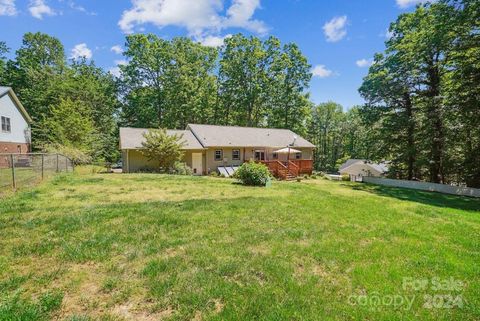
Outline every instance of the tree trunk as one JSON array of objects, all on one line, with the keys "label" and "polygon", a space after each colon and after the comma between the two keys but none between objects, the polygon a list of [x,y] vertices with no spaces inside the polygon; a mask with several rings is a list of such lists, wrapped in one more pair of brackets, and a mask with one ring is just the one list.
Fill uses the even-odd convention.
[{"label": "tree trunk", "polygon": [[405,108],[407,119],[408,124],[407,129],[407,156],[408,180],[412,180],[414,177],[416,156],[415,139],[414,140],[415,122],[413,116],[413,108],[411,98],[409,93],[405,92],[404,94]]},{"label": "tree trunk", "polygon": [[428,69],[428,82],[429,88],[427,92],[428,102],[427,113],[430,120],[431,128],[431,148],[430,171],[430,181],[436,183],[444,183],[443,159],[444,153],[444,131],[442,117],[442,108],[440,105],[440,79],[438,67],[432,61]]}]

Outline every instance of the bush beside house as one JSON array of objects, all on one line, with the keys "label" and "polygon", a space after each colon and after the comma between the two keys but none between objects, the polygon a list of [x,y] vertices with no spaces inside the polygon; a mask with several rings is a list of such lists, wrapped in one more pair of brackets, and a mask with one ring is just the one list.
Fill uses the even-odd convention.
[{"label": "bush beside house", "polygon": [[234,174],[234,178],[239,179],[244,185],[253,186],[265,186],[270,179],[271,179],[271,175],[267,167],[263,164],[252,162],[244,162]]}]

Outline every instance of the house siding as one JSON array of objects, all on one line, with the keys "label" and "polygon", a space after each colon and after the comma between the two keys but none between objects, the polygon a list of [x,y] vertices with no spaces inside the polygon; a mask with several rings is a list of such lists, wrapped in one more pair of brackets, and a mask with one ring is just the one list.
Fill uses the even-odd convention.
[{"label": "house siding", "polygon": [[[192,167],[192,153],[202,153],[202,160],[203,174],[208,174],[214,171],[216,171],[219,166],[240,166],[245,161],[254,160],[255,150],[265,150],[266,154],[266,160],[273,160],[273,151],[279,148],[251,147],[226,147],[212,147],[206,150],[186,150],[182,161],[186,163],[190,167]],[[154,169],[156,165],[155,162],[150,161],[142,154],[140,150],[128,150],[128,157],[127,154],[127,150],[122,150],[123,164],[123,172],[138,172],[144,170],[149,170]],[[312,159],[313,151],[311,148],[294,148],[302,151],[302,159]],[[224,160],[219,161],[215,161],[215,150],[218,149],[222,150]],[[240,150],[240,160],[232,160],[232,152],[235,148]],[[279,155],[279,160],[285,161],[288,157],[285,155]],[[290,159],[295,159],[295,155],[291,154]]]},{"label": "house siding", "polygon": [[[226,148],[222,147],[210,147],[206,152],[206,165],[207,173],[214,171],[216,171],[219,166],[237,166],[241,165],[245,161],[254,160],[256,150],[264,150],[266,160],[273,160],[273,151],[274,151],[280,148],[253,147],[230,147]],[[313,148],[301,148],[293,147],[301,151],[302,151],[302,159],[312,159],[313,152]],[[215,150],[219,149],[223,151],[223,158],[226,160],[219,161],[215,161]],[[232,160],[232,152],[235,148],[240,150],[240,160]],[[279,155],[278,160],[286,161],[287,157],[286,155]],[[295,159],[295,155],[293,153],[290,157],[290,159]]]},{"label": "house siding", "polygon": [[[140,150],[122,150],[123,168],[123,172],[133,172],[146,171],[155,169],[158,165],[153,161],[148,160],[142,153]],[[192,153],[203,153],[203,150],[188,150],[184,152],[184,156],[181,162],[185,162],[189,167],[192,167]],[[205,163],[203,163],[203,168],[205,171]]]},{"label": "house siding", "polygon": [[[0,98],[0,116],[6,117],[10,118],[11,130],[10,132],[3,132],[0,127],[0,152],[17,152],[17,145],[26,146],[28,148],[22,148],[23,152],[29,151],[30,138],[30,134],[29,125],[21,113],[16,106],[9,94],[7,94]],[[14,145],[14,151],[11,150],[11,143],[15,144]],[[9,151],[4,151],[6,147]]]}]

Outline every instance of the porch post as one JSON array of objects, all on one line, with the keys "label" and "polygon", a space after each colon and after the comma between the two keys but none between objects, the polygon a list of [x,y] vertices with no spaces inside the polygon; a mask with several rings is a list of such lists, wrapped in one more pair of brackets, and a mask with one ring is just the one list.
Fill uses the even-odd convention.
[{"label": "porch post", "polygon": [[290,145],[288,145],[288,149],[287,160],[287,169],[289,173],[289,162],[290,156],[289,158],[290,154]]}]

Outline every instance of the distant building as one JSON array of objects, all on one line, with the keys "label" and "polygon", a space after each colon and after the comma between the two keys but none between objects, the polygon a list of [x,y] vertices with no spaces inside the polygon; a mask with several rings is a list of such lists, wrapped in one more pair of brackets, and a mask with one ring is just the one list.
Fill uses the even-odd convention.
[{"label": "distant building", "polygon": [[369,176],[380,177],[385,175],[388,171],[388,165],[385,163],[376,163],[363,159],[348,159],[345,163],[341,165],[339,171],[341,175],[347,175],[354,176],[358,179],[364,176]]},{"label": "distant building", "polygon": [[30,127],[32,120],[13,91],[10,87],[0,87],[0,120],[1,124],[0,133],[0,153],[26,153],[30,151],[31,147],[31,131]]}]

